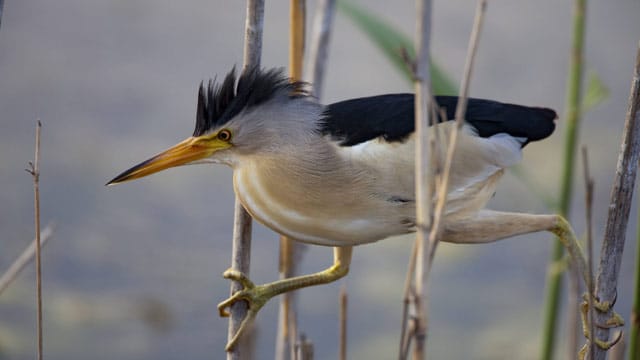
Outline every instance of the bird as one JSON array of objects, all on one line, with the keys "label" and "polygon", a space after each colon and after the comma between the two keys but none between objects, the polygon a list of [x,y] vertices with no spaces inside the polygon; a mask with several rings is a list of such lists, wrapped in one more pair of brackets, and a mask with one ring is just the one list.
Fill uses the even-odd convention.
[{"label": "bird", "polygon": [[[178,144],[123,172],[106,184],[113,185],[141,178],[176,166],[204,163],[224,164],[233,168],[233,189],[239,201],[253,218],[280,234],[304,243],[334,247],[334,263],[321,272],[256,285],[244,274],[232,269],[225,271],[224,277],[241,283],[243,288],[218,305],[220,316],[228,316],[228,307],[240,300],[246,300],[250,307],[240,328],[227,345],[227,350],[232,349],[248,324],[267,301],[277,295],[305,287],[330,283],[348,274],[353,247],[416,231],[415,167],[414,94],[390,94],[357,98],[324,105],[305,90],[305,83],[288,78],[280,68],[266,69],[255,67],[244,70],[237,78],[234,67],[220,83],[214,80],[200,83],[197,98],[196,122],[193,134]],[[553,109],[510,104],[486,99],[469,98],[451,169],[449,187],[442,223],[441,241],[453,243],[487,243],[531,232],[550,231],[559,237],[583,275],[586,268],[582,253],[570,224],[560,215],[493,211],[485,208],[506,168],[518,163],[527,144],[545,139],[554,132],[557,115]],[[456,96],[434,96],[443,119],[428,129],[442,135],[438,146],[446,150],[458,100]]]}]

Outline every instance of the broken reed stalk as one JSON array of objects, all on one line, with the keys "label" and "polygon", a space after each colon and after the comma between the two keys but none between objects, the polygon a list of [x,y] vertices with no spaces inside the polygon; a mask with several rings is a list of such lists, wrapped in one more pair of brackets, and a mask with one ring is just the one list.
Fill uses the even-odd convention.
[{"label": "broken reed stalk", "polygon": [[[245,26],[244,57],[243,71],[260,66],[264,13],[264,0],[247,0],[247,6]],[[251,238],[252,220],[236,196],[234,211],[234,225],[232,247],[232,268],[249,276],[250,264]],[[232,339],[247,313],[248,305],[245,301],[238,301],[230,307],[230,314],[228,332],[228,340]],[[241,339],[240,344],[227,352],[227,360],[239,360],[244,358]],[[241,289],[241,284],[232,281],[230,290],[231,294]],[[250,353],[246,349],[244,353]]]},{"label": "broken reed stalk", "polygon": [[[9,267],[2,275],[0,278],[0,294],[2,294],[15,279],[17,276],[35,256],[37,238],[35,238],[30,244],[14,262]],[[40,235],[40,245],[42,249],[52,235],[54,230],[54,225],[49,223],[42,231]]]},{"label": "broken reed stalk", "polygon": [[[583,72],[583,55],[584,51],[586,0],[574,0],[573,25],[569,75],[567,82],[567,89],[566,110],[564,123],[566,128],[563,161],[563,172],[561,183],[560,200],[558,206],[558,214],[568,219],[573,189],[574,167],[577,145],[577,139],[581,116]],[[555,238],[547,277],[544,311],[544,322],[542,328],[542,341],[540,359],[549,360],[553,358],[553,352],[557,335],[557,328],[562,276],[562,272],[557,270],[564,257],[564,248],[559,239]]]},{"label": "broken reed stalk", "polygon": [[29,163],[29,168],[25,170],[32,175],[34,186],[34,216],[35,238],[36,279],[37,315],[37,360],[43,360],[43,330],[42,321],[43,317],[42,310],[42,281],[41,258],[41,247],[40,210],[40,199],[39,182],[40,172],[39,168],[40,148],[40,138],[42,123],[38,120],[37,122],[35,138],[35,150],[34,161]]},{"label": "broken reed stalk", "polygon": [[[586,285],[588,294],[594,294],[593,273],[593,217],[592,213],[593,205],[594,181],[590,173],[587,148],[586,146],[582,148],[583,158],[583,164],[585,184],[586,193],[585,204],[587,233],[586,231],[587,259],[587,264],[589,277]],[[587,296],[588,313],[587,314],[587,325],[589,328],[589,354],[593,354],[595,346],[593,339],[593,335],[595,330],[594,323],[595,314],[593,304],[593,297]],[[574,268],[576,285],[579,289],[579,276]],[[575,359],[577,354],[573,354],[572,354]],[[576,332],[574,329],[573,333],[575,336]]]},{"label": "broken reed stalk", "polygon": [[312,342],[308,340],[304,334],[301,334],[299,342],[295,345],[294,350],[294,355],[291,359],[298,360],[313,360],[314,356],[314,347]]},{"label": "broken reed stalk", "polygon": [[[595,296],[600,301],[614,301],[617,291],[617,283],[622,257],[628,220],[640,155],[640,42],[636,51],[636,56],[621,147],[618,159],[605,230],[595,288]],[[603,328],[597,327],[595,338],[605,341],[609,338],[609,328]],[[612,311],[604,313],[597,312],[595,322],[603,325],[612,315]],[[606,356],[606,351],[596,346],[592,359],[597,360],[604,360]]]},{"label": "broken reed stalk", "polygon": [[[280,303],[277,330],[275,360],[295,359],[295,345],[297,341],[297,331],[295,297],[295,292],[287,292],[280,295]],[[292,81],[302,81],[305,32],[305,0],[290,0],[289,60],[289,75]],[[295,276],[297,263],[301,254],[302,245],[281,234],[280,239],[279,266],[279,279],[285,279]]]},{"label": "broken reed stalk", "polygon": [[428,125],[433,124],[432,111],[433,101],[430,71],[430,40],[432,4],[431,0],[416,0],[417,11],[416,32],[416,42],[417,56],[415,70],[415,115],[416,149],[415,168],[417,241],[416,250],[416,262],[414,272],[415,293],[414,300],[414,306],[416,314],[415,343],[413,354],[414,360],[421,360],[425,358],[425,346],[428,320],[426,310],[428,298],[423,290],[427,287],[424,269],[430,267],[423,262],[428,261],[430,250],[426,247],[432,222],[433,192],[433,182],[430,155],[434,153],[429,151],[431,139]]}]

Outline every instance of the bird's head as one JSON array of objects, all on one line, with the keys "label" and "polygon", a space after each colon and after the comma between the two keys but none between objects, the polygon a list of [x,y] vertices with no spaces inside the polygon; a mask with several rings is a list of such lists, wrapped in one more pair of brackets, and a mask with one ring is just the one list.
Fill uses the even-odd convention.
[{"label": "bird's head", "polygon": [[198,95],[195,131],[192,136],[159,154],[127,170],[106,184],[112,185],[140,178],[173,167],[197,163],[226,163],[232,165],[243,156],[280,151],[296,143],[291,139],[303,140],[315,133],[318,125],[312,121],[306,121],[311,117],[319,118],[321,106],[310,100],[308,94],[303,89],[305,84],[292,81],[284,75],[281,69],[264,71],[257,68],[243,72],[236,83],[235,69],[229,72],[221,84],[211,81],[200,84]]}]

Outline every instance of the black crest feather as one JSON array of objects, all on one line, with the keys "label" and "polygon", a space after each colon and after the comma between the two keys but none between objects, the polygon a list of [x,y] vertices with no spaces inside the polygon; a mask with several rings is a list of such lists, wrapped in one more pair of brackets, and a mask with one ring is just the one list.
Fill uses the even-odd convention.
[{"label": "black crest feather", "polygon": [[275,94],[284,91],[292,98],[308,96],[304,89],[304,83],[291,81],[291,79],[285,76],[282,69],[262,70],[258,68],[253,68],[242,73],[236,83],[235,66],[226,76],[223,82],[219,84],[214,80],[209,80],[205,87],[204,80],[200,85],[198,95],[196,122],[193,136],[200,136],[209,130],[224,124],[244,110],[260,105],[273,98]]}]

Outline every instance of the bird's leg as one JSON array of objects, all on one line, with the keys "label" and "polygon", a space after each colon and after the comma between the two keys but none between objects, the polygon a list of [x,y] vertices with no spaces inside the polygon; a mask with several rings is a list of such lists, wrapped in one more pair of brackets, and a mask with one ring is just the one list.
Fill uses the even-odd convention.
[{"label": "bird's leg", "polygon": [[581,275],[586,285],[589,278],[587,270],[586,261],[576,237],[570,225],[561,215],[541,215],[483,210],[473,216],[446,220],[444,233],[442,241],[454,243],[487,243],[524,234],[542,231],[548,231],[558,236],[570,256],[572,262],[576,269]]},{"label": "bird's leg", "polygon": [[243,274],[237,270],[229,269],[224,272],[223,276],[228,279],[237,281],[242,284],[243,289],[235,293],[229,298],[218,305],[220,316],[225,317],[229,316],[228,308],[237,301],[244,300],[248,302],[248,311],[238,330],[226,346],[227,351],[231,350],[237,343],[244,330],[253,320],[260,309],[268,300],[277,295],[298,289],[311,286],[329,283],[345,276],[348,272],[351,259],[352,247],[334,247],[334,262],[332,266],[322,271],[316,273],[284,279],[261,285],[256,285]]},{"label": "bird's leg", "polygon": [[[567,250],[574,268],[581,275],[586,289],[591,279],[581,247],[570,224],[561,215],[540,215],[517,213],[500,212],[488,210],[482,210],[476,216],[465,218],[447,219],[442,241],[456,243],[487,243],[518,235],[541,231],[548,231],[556,235]],[[620,316],[611,309],[612,305],[609,301],[600,301],[591,293],[593,307],[600,312],[607,312],[612,311],[612,317],[604,326],[614,327],[621,326],[625,323]],[[596,341],[596,345],[604,349],[611,347],[617,340],[609,342]],[[583,328],[588,329],[585,316],[583,316]],[[588,338],[588,332],[584,335]]]}]

